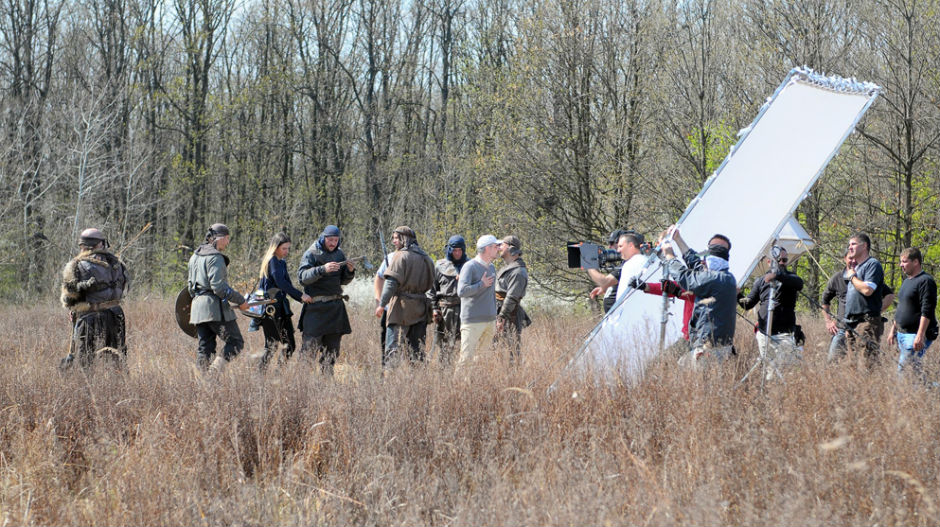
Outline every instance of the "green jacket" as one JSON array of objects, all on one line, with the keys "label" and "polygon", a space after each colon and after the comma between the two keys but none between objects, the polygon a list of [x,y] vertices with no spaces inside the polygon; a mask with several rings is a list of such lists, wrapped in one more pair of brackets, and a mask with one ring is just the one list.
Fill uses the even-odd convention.
[{"label": "green jacket", "polygon": [[188,281],[190,294],[193,298],[189,323],[196,324],[215,321],[224,322],[235,320],[235,314],[229,304],[239,305],[245,302],[244,297],[227,284],[227,272],[228,258],[211,245],[204,244],[199,246],[190,259],[188,266]]}]

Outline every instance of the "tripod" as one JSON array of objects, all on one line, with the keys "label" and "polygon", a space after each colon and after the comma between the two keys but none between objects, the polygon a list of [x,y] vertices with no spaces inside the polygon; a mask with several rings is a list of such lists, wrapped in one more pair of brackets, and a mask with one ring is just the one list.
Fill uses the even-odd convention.
[{"label": "tripod", "polygon": [[776,296],[781,284],[776,278],[780,271],[778,260],[781,253],[781,248],[777,246],[772,246],[770,253],[770,273],[773,273],[775,278],[770,282],[770,288],[767,305],[767,316],[765,328],[766,346],[758,346],[759,353],[758,357],[754,364],[737,384],[742,385],[750,375],[760,366],[767,370],[767,374],[761,376],[761,388],[765,380],[769,380],[768,377],[776,376],[783,382],[783,376],[778,367],[774,364],[772,360],[768,360],[767,351],[774,353],[775,338],[772,333],[773,323],[773,313],[777,304]]},{"label": "tripod", "polygon": [[669,319],[672,300],[668,294],[666,285],[670,279],[669,265],[662,265],[663,272],[662,287],[662,308],[660,334],[659,347],[659,353],[661,357],[665,349],[666,330]]}]

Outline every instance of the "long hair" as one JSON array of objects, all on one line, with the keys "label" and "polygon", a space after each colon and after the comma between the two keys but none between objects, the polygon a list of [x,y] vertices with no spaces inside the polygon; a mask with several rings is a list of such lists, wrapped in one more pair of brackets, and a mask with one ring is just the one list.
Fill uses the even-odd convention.
[{"label": "long hair", "polygon": [[286,233],[276,233],[271,239],[262,259],[259,275],[260,278],[270,277],[269,272],[269,264],[279,246],[285,243],[289,243],[292,241]]}]

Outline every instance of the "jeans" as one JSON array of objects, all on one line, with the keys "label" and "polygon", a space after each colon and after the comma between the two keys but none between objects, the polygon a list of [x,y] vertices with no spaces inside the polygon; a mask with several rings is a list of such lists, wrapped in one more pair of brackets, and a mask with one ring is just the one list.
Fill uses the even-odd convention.
[{"label": "jeans", "polygon": [[828,362],[834,362],[840,359],[846,355],[846,344],[845,329],[840,328],[832,338],[830,344],[827,358]]},{"label": "jeans", "polygon": [[383,365],[393,367],[398,365],[402,359],[400,350],[403,346],[407,347],[409,362],[413,364],[425,361],[424,345],[426,340],[427,324],[426,320],[409,326],[397,324],[388,325],[386,331],[386,345]]},{"label": "jeans", "polygon": [[914,351],[913,347],[916,334],[896,332],[899,353],[898,366],[898,372],[901,373],[909,365],[914,374],[922,375],[923,358],[927,349],[929,348],[933,341],[929,340],[925,340],[924,347],[919,351]]}]

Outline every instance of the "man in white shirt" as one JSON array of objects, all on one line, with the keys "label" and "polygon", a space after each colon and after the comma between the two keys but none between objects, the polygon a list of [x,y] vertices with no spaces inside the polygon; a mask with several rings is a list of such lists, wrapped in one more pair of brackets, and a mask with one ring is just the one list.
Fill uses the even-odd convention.
[{"label": "man in white shirt", "polygon": [[640,275],[647,260],[646,256],[642,254],[641,247],[644,242],[642,235],[635,233],[626,233],[622,234],[618,242],[618,250],[624,262],[621,272],[621,279],[618,284],[616,299],[618,302],[627,291],[631,289],[629,283],[634,276]]},{"label": "man in white shirt", "polygon": [[600,285],[590,292],[592,298],[604,295],[608,288],[617,286],[616,300],[620,300],[625,293],[630,289],[628,285],[631,278],[640,274],[648,258],[642,252],[641,247],[645,241],[642,235],[634,231],[625,231],[619,237],[617,249],[623,260],[619,280],[612,275],[608,275],[601,280]]}]

